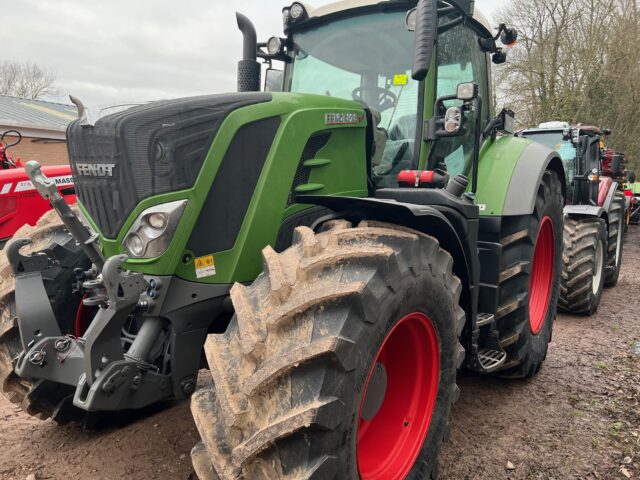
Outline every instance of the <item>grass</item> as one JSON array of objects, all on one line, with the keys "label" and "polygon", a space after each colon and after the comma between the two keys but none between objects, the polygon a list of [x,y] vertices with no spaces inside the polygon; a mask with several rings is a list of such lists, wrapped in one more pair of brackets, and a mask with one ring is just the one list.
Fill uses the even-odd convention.
[{"label": "grass", "polygon": [[612,423],[611,427],[612,429],[612,433],[615,437],[619,436],[624,426],[624,422],[617,421]]}]

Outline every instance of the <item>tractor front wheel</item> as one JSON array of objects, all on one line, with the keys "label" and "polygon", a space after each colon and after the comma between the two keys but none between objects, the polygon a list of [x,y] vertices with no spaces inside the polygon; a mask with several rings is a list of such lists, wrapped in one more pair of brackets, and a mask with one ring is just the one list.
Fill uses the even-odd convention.
[{"label": "tractor front wheel", "polygon": [[411,230],[365,222],[353,229],[346,221],[333,221],[319,235],[307,228],[297,228],[293,247],[279,255],[270,248],[264,249],[264,271],[251,286],[235,285],[231,293],[236,312],[225,335],[209,335],[205,349],[214,384],[197,391],[192,400],[192,411],[203,442],[192,450],[193,465],[201,479],[297,479],[346,478],[402,480],[436,478],[438,452],[446,434],[451,406],[458,396],[456,373],[465,356],[458,339],[465,324],[465,315],[458,305],[462,285],[452,272],[452,258],[434,239]]}]

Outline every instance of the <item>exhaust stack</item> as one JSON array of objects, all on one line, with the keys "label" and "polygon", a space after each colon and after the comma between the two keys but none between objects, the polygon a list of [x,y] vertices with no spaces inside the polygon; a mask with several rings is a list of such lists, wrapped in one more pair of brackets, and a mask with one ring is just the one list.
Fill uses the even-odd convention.
[{"label": "exhaust stack", "polygon": [[238,92],[256,92],[260,91],[261,81],[261,66],[257,59],[257,37],[255,28],[249,18],[239,13],[236,13],[238,27],[243,35],[243,58],[238,64]]}]

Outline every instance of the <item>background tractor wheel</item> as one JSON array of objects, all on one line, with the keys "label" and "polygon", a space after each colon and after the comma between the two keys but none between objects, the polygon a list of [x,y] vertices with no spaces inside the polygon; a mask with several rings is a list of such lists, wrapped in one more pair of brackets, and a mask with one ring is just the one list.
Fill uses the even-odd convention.
[{"label": "background tractor wheel", "polygon": [[605,287],[612,287],[617,284],[621,268],[623,252],[623,244],[624,238],[623,234],[624,220],[625,198],[623,192],[616,192],[609,215],[609,230],[608,241],[607,268],[605,274]]},{"label": "background tractor wheel", "polygon": [[566,219],[564,231],[564,249],[559,301],[558,305],[561,310],[570,313],[591,315],[595,313],[599,305],[603,290],[607,245],[607,232],[605,220],[596,218],[586,218],[582,219]]},{"label": "background tractor wheel", "polygon": [[451,406],[459,394],[455,375],[465,356],[458,339],[465,323],[465,315],[458,305],[462,285],[452,272],[452,258],[432,238],[410,230],[366,222],[355,228],[343,220],[328,223],[328,230],[317,235],[304,226],[296,230],[293,247],[279,255],[268,247],[263,251],[264,271],[251,286],[234,285],[231,293],[236,313],[225,335],[209,335],[205,348],[215,386],[201,388],[192,398],[192,411],[203,442],[192,451],[194,467],[202,479],[308,479],[339,478],[430,479],[436,477],[438,452],[446,434]]},{"label": "background tractor wheel", "polygon": [[[5,396],[12,402],[20,405],[28,413],[41,419],[52,418],[59,422],[83,419],[82,412],[65,401],[76,391],[72,387],[48,381],[40,381],[33,383],[16,375],[14,371],[15,359],[23,351],[17,324],[14,298],[15,290],[15,281],[5,255],[3,253],[0,265],[0,385]],[[56,261],[57,265],[43,272],[44,285],[60,327],[63,333],[75,334],[75,322],[81,299],[80,295],[71,293],[72,285],[75,281],[74,268],[90,269],[90,262],[80,247],[64,229],[62,224],[55,212],[51,210],[41,218],[35,227],[26,225],[17,232],[14,238],[31,238],[33,243],[22,249],[23,253],[47,251]]]},{"label": "background tractor wheel", "polygon": [[516,378],[530,378],[537,374],[545,358],[550,340],[557,307],[562,257],[563,207],[564,203],[560,180],[555,172],[546,171],[539,186],[533,215],[523,217],[508,217],[503,220],[501,239],[503,249],[499,305],[496,317],[501,345],[507,354],[507,360],[499,375]]}]

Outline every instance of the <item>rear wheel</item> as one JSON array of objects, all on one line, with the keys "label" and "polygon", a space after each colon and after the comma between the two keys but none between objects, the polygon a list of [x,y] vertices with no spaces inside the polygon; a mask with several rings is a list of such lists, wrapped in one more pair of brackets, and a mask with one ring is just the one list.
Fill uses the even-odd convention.
[{"label": "rear wheel", "polygon": [[[20,405],[28,413],[41,419],[51,418],[60,422],[83,419],[84,415],[80,410],[71,406],[69,400],[75,391],[72,387],[48,381],[32,382],[17,376],[14,371],[15,361],[22,350],[14,300],[15,284],[6,256],[2,255],[0,266],[0,380],[3,394],[12,402]],[[23,227],[16,233],[15,238],[25,237],[32,239],[32,244],[23,248],[22,253],[47,251],[57,264],[43,273],[44,285],[60,328],[63,333],[76,334],[76,318],[81,299],[80,295],[72,293],[72,286],[75,279],[74,269],[78,268],[89,269],[90,262],[80,247],[64,229],[62,224],[55,212],[51,211],[43,216],[35,227],[27,226]]]},{"label": "rear wheel", "polygon": [[624,221],[625,195],[621,192],[616,192],[609,214],[609,227],[608,242],[607,267],[605,277],[605,287],[612,287],[617,284],[620,272],[622,261],[624,236],[623,235]]},{"label": "rear wheel", "polygon": [[604,283],[604,275],[607,246],[607,233],[605,220],[595,218],[585,218],[583,219],[566,219],[564,231],[564,246],[562,272],[560,289],[559,308],[568,313],[592,315],[598,308],[602,295]]},{"label": "rear wheel", "polygon": [[506,217],[503,221],[501,237],[502,257],[498,310],[496,316],[497,326],[500,336],[500,344],[507,354],[507,361],[498,374],[503,376],[519,378],[529,378],[537,374],[546,356],[555,318],[558,299],[562,256],[563,200],[560,180],[555,172],[545,171],[536,197],[533,215],[525,217]]},{"label": "rear wheel", "polygon": [[265,270],[250,287],[235,285],[231,293],[236,313],[225,335],[210,335],[205,348],[215,386],[202,388],[192,398],[192,411],[203,442],[192,451],[194,466],[200,478],[234,479],[239,478],[264,479],[350,478],[373,479],[436,478],[438,452],[447,431],[451,404],[457,399],[456,373],[465,356],[459,338],[466,319],[458,304],[462,284],[452,273],[452,259],[432,238],[410,230],[365,222],[355,229],[344,221],[330,222],[329,230],[317,235],[307,228],[297,228],[293,247],[279,255],[269,248],[263,251]]}]

